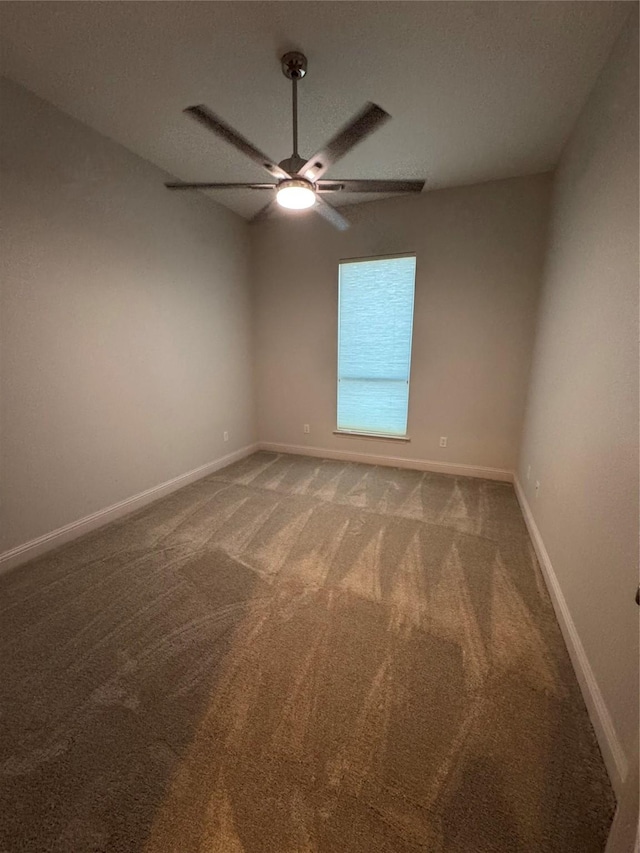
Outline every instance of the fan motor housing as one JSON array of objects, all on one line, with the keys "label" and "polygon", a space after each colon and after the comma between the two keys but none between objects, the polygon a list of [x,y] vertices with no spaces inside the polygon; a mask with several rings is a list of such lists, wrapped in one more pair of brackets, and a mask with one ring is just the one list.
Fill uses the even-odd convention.
[{"label": "fan motor housing", "polygon": [[291,176],[297,175],[305,164],[306,160],[296,155],[292,155],[292,157],[282,160],[278,165]]}]

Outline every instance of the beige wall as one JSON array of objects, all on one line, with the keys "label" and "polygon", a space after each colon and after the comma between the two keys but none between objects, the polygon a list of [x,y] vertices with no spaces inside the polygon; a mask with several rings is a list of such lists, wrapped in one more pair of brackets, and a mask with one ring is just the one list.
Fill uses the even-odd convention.
[{"label": "beige wall", "polygon": [[[260,440],[268,442],[514,470],[522,421],[548,210],[550,177],[541,175],[428,193],[416,197],[382,200],[347,209],[353,227],[341,234],[313,214],[265,222],[256,228],[252,243],[259,424]],[[410,444],[332,435],[336,425],[337,276],[339,259],[404,252],[417,253],[416,297],[408,431]],[[439,436],[448,436],[448,448],[439,448]],[[302,433],[307,422],[311,434]]]},{"label": "beige wall", "polygon": [[[549,252],[544,281],[519,470],[519,477],[581,640],[631,769],[637,762],[638,700],[638,608],[633,600],[638,580],[638,18],[634,13],[603,72],[564,151],[555,182]],[[540,481],[539,496],[535,496],[535,481]]]},{"label": "beige wall", "polygon": [[[4,81],[0,93],[2,131],[0,188],[3,238],[1,264],[1,515],[0,553],[211,461],[254,441],[247,229],[243,220],[202,197],[167,192],[164,173],[15,85]],[[223,444],[223,430],[229,430],[230,440]]]}]

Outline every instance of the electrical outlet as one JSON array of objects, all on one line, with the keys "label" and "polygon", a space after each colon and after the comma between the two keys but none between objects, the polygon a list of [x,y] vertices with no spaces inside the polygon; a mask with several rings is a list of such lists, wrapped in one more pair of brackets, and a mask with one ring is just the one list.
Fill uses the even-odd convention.
[{"label": "electrical outlet", "polygon": [[538,498],[540,489],[540,483],[541,482],[537,481],[535,483],[535,497]]},{"label": "electrical outlet", "polygon": [[526,475],[526,479],[528,480],[530,479],[531,469],[531,465],[528,465]]},{"label": "electrical outlet", "polygon": [[439,446],[443,448],[447,447],[447,437],[445,436],[440,436]]},{"label": "electrical outlet", "polygon": [[226,442],[229,440],[229,433],[226,431],[224,431],[223,434],[223,441]]},{"label": "electrical outlet", "polygon": [[305,434],[309,434],[310,432],[310,425],[308,424],[304,424],[303,427],[303,431]]}]

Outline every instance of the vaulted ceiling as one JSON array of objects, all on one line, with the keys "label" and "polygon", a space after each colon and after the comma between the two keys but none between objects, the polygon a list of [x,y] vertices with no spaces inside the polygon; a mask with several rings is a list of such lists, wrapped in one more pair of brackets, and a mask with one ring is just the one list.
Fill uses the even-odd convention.
[{"label": "vaulted ceiling", "polygon": [[[303,156],[312,154],[368,100],[380,103],[394,118],[341,161],[326,177],[425,178],[429,189],[550,170],[553,166],[631,5],[624,2],[0,2],[0,67],[3,74],[183,181],[261,181],[269,176],[181,112],[189,104],[205,103],[278,162],[291,154],[290,84],[281,73],[279,57],[286,50],[301,49],[308,55],[309,73],[299,86],[300,149]],[[246,192],[226,191],[215,196],[218,201],[248,217],[265,202]]]}]

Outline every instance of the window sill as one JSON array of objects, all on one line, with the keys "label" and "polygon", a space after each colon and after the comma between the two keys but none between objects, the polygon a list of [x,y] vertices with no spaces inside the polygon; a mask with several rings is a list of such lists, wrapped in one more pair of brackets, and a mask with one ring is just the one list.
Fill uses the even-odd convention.
[{"label": "window sill", "polygon": [[332,434],[341,436],[371,439],[378,441],[410,442],[412,440],[407,436],[400,436],[385,434],[379,434],[364,432],[341,430],[334,430]]}]

